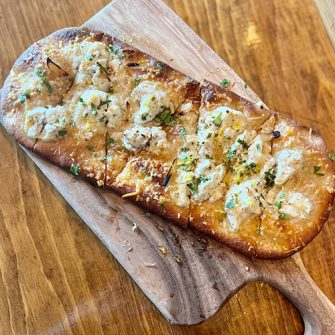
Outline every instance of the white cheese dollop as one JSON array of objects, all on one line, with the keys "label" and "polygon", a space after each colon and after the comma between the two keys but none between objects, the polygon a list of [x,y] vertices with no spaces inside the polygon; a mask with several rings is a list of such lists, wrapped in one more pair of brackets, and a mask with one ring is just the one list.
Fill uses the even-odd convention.
[{"label": "white cheese dollop", "polygon": [[42,132],[45,121],[45,117],[46,109],[45,107],[39,107],[26,111],[25,118],[24,129],[28,137],[33,138],[38,138]]},{"label": "white cheese dollop", "polygon": [[124,131],[122,140],[123,144],[127,150],[132,151],[137,151],[143,148],[148,147],[148,151],[152,152],[166,148],[167,144],[166,137],[166,133],[159,127],[147,127],[135,126],[135,127],[128,129]]},{"label": "white cheese dollop", "polygon": [[75,56],[72,61],[73,67],[78,70],[75,80],[75,84],[83,86],[92,85],[96,86],[100,90],[108,91],[110,84],[107,73],[104,72],[107,70],[108,62],[110,55],[106,49],[106,45],[101,42],[94,42],[82,41],[75,52]]},{"label": "white cheese dollop", "polygon": [[122,141],[125,148],[130,151],[136,151],[147,146],[148,143],[151,137],[151,128],[147,127],[145,127],[135,126],[135,127],[128,129],[124,130]]},{"label": "white cheese dollop", "polygon": [[69,117],[65,107],[59,105],[55,107],[51,107],[46,109],[45,118],[46,123],[44,128],[40,137],[43,140],[52,140],[64,136],[67,132],[63,132],[63,135],[60,135],[60,132],[65,130],[68,125],[69,121]]},{"label": "white cheese dollop", "polygon": [[262,164],[264,163],[266,158],[265,157],[263,153],[264,147],[264,143],[263,139],[261,135],[257,135],[256,137],[250,146],[248,150],[248,155],[247,164],[254,163],[258,165]]},{"label": "white cheese dollop", "polygon": [[124,100],[123,100],[118,97],[112,95],[108,98],[110,101],[106,112],[107,122],[107,127],[110,128],[114,129],[118,129],[124,120],[125,112],[125,104]]},{"label": "white cheese dollop", "polygon": [[64,136],[67,132],[58,133],[62,130],[65,130],[69,123],[68,116],[66,110],[63,106],[58,105],[54,107],[38,107],[27,111],[25,117],[25,123],[24,128],[26,133],[28,137],[34,138],[38,138],[46,141],[51,140]]},{"label": "white cheese dollop", "polygon": [[201,114],[199,119],[198,128],[198,141],[200,145],[199,153],[200,157],[213,156],[213,151],[214,139],[218,134],[220,129],[224,129],[224,136],[232,138],[241,132],[245,127],[247,123],[247,119],[243,113],[230,108],[225,106],[226,107],[219,107],[210,112],[206,112]]},{"label": "white cheese dollop", "polygon": [[75,125],[86,139],[88,139],[92,137],[94,133],[102,133],[105,131],[105,127],[107,119],[105,114],[108,106],[106,102],[108,100],[108,96],[105,92],[98,90],[92,89],[88,89],[83,92],[79,100],[75,109],[73,113],[73,121]]},{"label": "white cheese dollop", "polygon": [[280,213],[283,213],[293,218],[299,219],[303,219],[307,217],[312,210],[313,206],[312,202],[304,195],[300,193],[296,192],[281,192],[278,196],[276,202],[278,209]]},{"label": "white cheese dollop", "polygon": [[188,188],[187,184],[192,181],[193,175],[193,174],[194,173],[181,170],[180,169],[176,184],[176,190],[173,191],[172,195],[174,199],[175,204],[178,206],[188,208],[190,204],[190,197],[191,193],[189,188]]},{"label": "white cheese dollop", "polygon": [[197,202],[201,202],[209,199],[211,203],[216,201],[220,199],[223,195],[223,185],[220,185],[224,177],[225,173],[225,167],[221,164],[217,166],[212,167],[210,160],[204,159],[199,162],[195,170],[195,176],[199,181],[198,188],[198,192],[194,194],[194,198]]},{"label": "white cheese dollop", "polygon": [[277,157],[277,172],[275,180],[275,184],[282,185],[298,171],[301,168],[303,163],[302,160],[302,150],[296,150],[286,149],[281,151],[280,151]]},{"label": "white cheese dollop", "polygon": [[132,93],[132,98],[138,101],[140,105],[139,110],[135,113],[134,118],[135,124],[143,124],[151,121],[161,112],[167,107],[173,115],[174,111],[174,106],[165,90],[160,89],[157,83],[146,81],[144,81],[135,88]]},{"label": "white cheese dollop", "polygon": [[248,180],[238,185],[234,185],[228,192],[226,196],[225,205],[225,210],[227,214],[227,218],[230,225],[233,231],[238,231],[240,224],[247,220],[247,219],[257,215],[261,215],[262,209],[260,203],[261,199],[260,195],[261,187],[261,183],[257,178],[252,180]]}]

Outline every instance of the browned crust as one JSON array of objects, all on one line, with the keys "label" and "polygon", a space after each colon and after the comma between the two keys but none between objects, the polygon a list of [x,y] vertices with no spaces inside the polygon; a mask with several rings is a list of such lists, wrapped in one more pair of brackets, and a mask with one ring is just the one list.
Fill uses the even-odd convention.
[{"label": "browned crust", "polygon": [[[311,242],[320,232],[323,226],[328,219],[334,202],[335,194],[324,191],[321,196],[317,214],[318,219],[313,226],[313,228],[305,231],[301,237],[302,241],[297,241],[297,246],[293,249],[286,252],[280,252],[258,247],[256,251],[255,257],[274,260],[288,257],[301,250]],[[311,148],[320,153],[320,156],[324,158],[329,165],[328,174],[335,175],[335,162],[329,159],[328,155],[330,151],[326,144],[320,135],[313,130],[291,119],[282,116],[278,113],[276,113],[279,120],[284,120],[295,129],[305,132],[305,138],[310,136]],[[332,186],[335,187],[335,180]]]},{"label": "browned crust", "polygon": [[[216,229],[216,226],[212,224],[205,225],[203,221],[206,221],[207,216],[202,217],[197,210],[191,210],[189,227],[202,232],[221,242],[235,250],[249,257],[272,260],[276,260],[288,257],[301,250],[318,235],[329,216],[334,201],[335,193],[330,193],[324,190],[320,196],[316,214],[316,219],[313,223],[312,227],[308,227],[300,234],[292,237],[290,241],[292,248],[288,250],[276,250],[268,244],[262,247],[261,245],[255,243],[255,239],[239,236],[235,233],[225,233],[220,229]],[[335,163],[328,158],[329,150],[320,135],[295,121],[286,118],[275,112],[270,113],[276,117],[278,123],[281,121],[285,121],[294,128],[295,133],[302,132],[304,141],[303,146],[309,150],[313,150],[319,153],[319,157],[325,160],[329,166],[325,173],[328,175],[335,175]],[[335,181],[333,181],[333,185],[328,185],[335,187]],[[220,100],[215,100],[216,104]],[[211,211],[210,206],[207,211]]]},{"label": "browned crust", "polygon": [[[188,222],[188,209],[182,209],[168,202],[163,206],[156,200],[152,198],[150,193],[146,192],[142,192],[140,195],[128,197],[126,198],[137,204],[143,208],[158,215],[159,216],[172,222],[179,226],[187,226]],[[122,195],[123,195],[135,192],[135,188],[130,186],[124,186],[118,185],[115,183],[107,188]],[[177,215],[180,213],[180,216]]]},{"label": "browned crust", "polygon": [[[189,226],[202,232],[222,242],[233,249],[251,257],[270,259],[280,259],[291,255],[300,250],[317,235],[328,218],[331,206],[335,195],[328,193],[323,196],[322,206],[319,207],[319,218],[316,226],[303,236],[303,242],[294,249],[284,252],[279,252],[264,248],[255,247],[247,240],[237,236],[233,237],[213,231],[210,227],[202,226],[200,217],[195,217],[189,220]],[[40,146],[35,144],[35,140],[28,138],[22,130],[22,116],[19,112],[13,117],[9,117],[9,113],[14,106],[9,94],[13,77],[9,75],[2,90],[1,109],[1,121],[9,133],[21,144],[27,148],[36,152],[47,159],[68,170],[74,162],[69,155],[71,148],[63,154],[55,155],[54,151],[58,144],[44,143]],[[14,65],[13,70],[18,71],[25,71],[36,64],[40,57],[40,46],[51,41],[61,41],[66,44],[78,38],[85,38],[94,33],[94,40],[120,45],[124,51],[130,54],[135,54],[150,58],[153,65],[158,62],[151,57],[116,39],[103,33],[84,28],[67,28],[58,31],[35,43],[22,54]],[[174,222],[179,225],[188,225],[188,210],[182,211],[172,204],[168,204],[163,207],[156,201],[150,198],[150,194],[143,193],[139,196],[129,198],[144,208]],[[229,91],[209,82],[205,82],[201,88],[204,103],[219,104],[223,96],[231,99],[232,103],[242,105],[247,111],[258,113],[261,109],[270,116],[271,112],[244,99]],[[328,150],[321,137],[313,132],[313,137],[315,141],[314,147],[326,158]],[[121,194],[132,193],[135,189],[129,186],[110,185],[110,189]],[[162,65],[162,71],[157,75],[161,80],[165,81],[171,73],[174,69],[159,61]],[[190,80],[189,86],[186,87],[186,94],[190,99],[195,93],[198,82]],[[307,128],[290,119],[288,122],[297,129],[302,129],[307,132]],[[96,179],[87,177],[87,171],[79,171],[80,175],[96,185]],[[334,175],[334,163],[329,161]],[[182,213],[178,219],[177,211]]]}]

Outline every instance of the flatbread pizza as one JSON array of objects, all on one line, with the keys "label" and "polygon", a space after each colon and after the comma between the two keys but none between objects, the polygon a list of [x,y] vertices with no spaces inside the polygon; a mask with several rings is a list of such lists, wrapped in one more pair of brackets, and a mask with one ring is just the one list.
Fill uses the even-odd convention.
[{"label": "flatbread pizza", "polygon": [[67,28],[59,31],[36,43],[24,52],[15,64],[4,85],[1,102],[1,122],[10,134],[22,145],[76,175],[86,179],[95,185],[116,192],[176,224],[203,232],[239,252],[252,257],[275,259],[286,257],[300,250],[315,237],[328,217],[334,199],[334,155],[327,148],[320,136],[309,129],[277,113],[242,98],[223,87],[207,82],[198,82],[131,46],[103,33],[81,28]]}]

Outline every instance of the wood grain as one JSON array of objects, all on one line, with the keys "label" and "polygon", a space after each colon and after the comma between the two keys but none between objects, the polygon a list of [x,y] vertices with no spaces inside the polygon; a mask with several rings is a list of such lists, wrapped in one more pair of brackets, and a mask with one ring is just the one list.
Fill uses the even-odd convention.
[{"label": "wood grain", "polygon": [[[1,196],[1,275],[0,289],[1,299],[1,325],[3,333],[108,333],[149,333],[153,328],[159,333],[203,333],[212,332],[233,334],[262,333],[285,334],[301,334],[301,324],[296,313],[278,293],[266,285],[254,284],[239,292],[222,311],[208,322],[193,328],[172,327],[163,320],[99,243],[85,228],[54,190],[2,132],[1,140],[1,185],[5,186]],[[303,37],[312,40],[322,47],[323,53],[314,56],[312,48],[300,49],[290,35],[277,35],[272,45],[264,43],[264,49],[246,59],[261,68],[264,61],[274,53],[272,65],[275,71],[282,71],[283,60],[295,62],[295,68],[314,67],[314,80],[304,80],[306,73],[297,71],[298,77],[289,77],[281,89],[292,94],[303,82],[307,92],[303,100],[281,101],[286,110],[290,107],[295,114],[303,118],[311,118],[303,113],[313,106],[318,120],[323,121],[327,110],[331,114],[330,106],[334,102],[329,75],[334,61],[330,46],[314,7],[311,3],[304,4],[302,11],[294,1],[263,6],[258,1],[250,2],[248,7],[234,7],[232,2],[205,2],[195,1],[184,3],[178,1],[169,3],[180,15],[185,16],[193,28],[204,35],[215,26],[212,20],[224,25],[225,12],[231,10],[234,26],[239,26],[250,7],[255,7],[250,19],[265,38],[269,26],[259,18],[275,13],[276,23],[282,29],[291,18],[308,30]],[[313,277],[328,296],[334,301],[334,273],[331,266],[334,262],[334,244],[327,236],[334,234],[332,220],[320,236],[302,254]],[[245,66],[246,74],[242,77],[249,79],[247,62],[242,55],[248,49],[244,44],[234,46],[230,44],[215,46],[219,41],[212,36],[206,40],[223,53],[230,53],[224,48],[233,47],[240,60],[232,55],[224,58],[235,68]],[[264,84],[264,94],[282,94],[275,88],[284,77],[276,76],[270,79],[260,76],[252,87],[257,91]],[[32,19],[29,34],[40,34],[35,3],[31,11],[26,12]],[[55,29],[60,22],[49,18],[44,23],[44,33]],[[74,9],[67,4],[64,20],[79,19]],[[6,45],[11,51],[0,57],[6,57],[11,53],[15,54],[20,46],[8,38]],[[24,24],[14,9],[6,19],[12,19],[14,27]],[[230,41],[231,29],[220,32],[223,41]],[[285,57],[285,48],[278,53],[275,45],[291,46],[290,51]],[[318,100],[311,104],[316,96],[309,96],[309,90],[317,93]],[[272,107],[273,99],[262,98]],[[300,60],[306,57],[302,63],[294,59],[301,52],[300,56]],[[298,25],[290,28],[301,34]],[[235,40],[239,39],[236,27]],[[304,40],[306,46],[312,43]],[[197,12],[191,9],[198,6]],[[21,2],[16,8],[22,8]],[[71,25],[64,21],[62,25]],[[131,318],[134,322],[126,322]]]},{"label": "wood grain", "polygon": [[333,0],[314,0],[316,5],[318,8],[323,21],[326,29],[329,35],[329,37],[335,49],[335,19],[334,15],[335,7],[335,1]]}]

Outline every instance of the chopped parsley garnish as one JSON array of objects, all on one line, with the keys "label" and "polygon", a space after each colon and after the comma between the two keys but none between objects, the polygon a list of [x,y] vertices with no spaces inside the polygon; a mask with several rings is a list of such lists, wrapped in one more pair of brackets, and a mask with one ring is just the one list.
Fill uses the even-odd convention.
[{"label": "chopped parsley garnish", "polygon": [[194,194],[198,194],[198,184],[196,179],[192,179],[192,181],[191,182],[187,184],[187,186],[191,191]]},{"label": "chopped parsley garnish", "polygon": [[243,148],[244,149],[248,149],[249,147],[249,146],[245,141],[241,139],[237,139],[237,141]]},{"label": "chopped parsley garnish", "polygon": [[318,176],[324,176],[325,174],[320,172],[321,168],[321,166],[314,166],[314,174],[316,174]]},{"label": "chopped parsley garnish", "polygon": [[45,74],[45,70],[40,70],[36,69],[35,72],[36,75],[41,78],[42,82],[46,87],[48,92],[51,93],[53,92],[52,86],[51,85]]},{"label": "chopped parsley garnish", "polygon": [[92,146],[87,146],[87,150],[93,152],[94,151],[94,147]]},{"label": "chopped parsley garnish", "polygon": [[198,194],[198,186],[203,182],[205,182],[211,179],[207,176],[205,175],[201,175],[198,177],[193,177],[191,181],[188,184],[187,182],[187,187],[190,189],[193,194]]},{"label": "chopped parsley garnish", "polygon": [[189,154],[181,153],[179,156],[178,165],[182,170],[186,171],[190,171],[191,168],[195,165],[197,161],[197,156],[196,158],[193,154]]},{"label": "chopped parsley garnish", "polygon": [[252,172],[254,173],[258,172],[256,170],[257,167],[255,163],[253,162],[250,163],[245,165],[245,167],[248,173]]},{"label": "chopped parsley garnish", "polygon": [[114,45],[110,44],[108,50],[116,56],[117,58],[121,60],[122,59],[126,56],[124,54],[122,51],[121,47],[117,45]]},{"label": "chopped parsley garnish", "polygon": [[26,89],[23,93],[19,93],[18,99],[14,102],[14,106],[15,105],[19,103],[22,104],[24,102],[28,99],[30,99],[30,95],[28,91]]},{"label": "chopped parsley garnish", "polygon": [[228,151],[226,156],[228,160],[230,160],[236,156],[236,152],[235,150],[231,150],[231,148],[228,148]]},{"label": "chopped parsley garnish", "polygon": [[335,154],[333,152],[329,152],[328,154],[328,158],[333,161],[335,161]]},{"label": "chopped parsley garnish", "polygon": [[71,173],[77,176],[79,175],[79,166],[77,165],[71,165],[70,170]]},{"label": "chopped parsley garnish", "polygon": [[286,219],[286,214],[284,213],[280,213],[279,215],[279,219],[283,219],[282,220]]},{"label": "chopped parsley garnish", "polygon": [[62,137],[66,135],[67,134],[67,130],[63,129],[64,130],[60,130],[58,131],[56,136],[58,137]]},{"label": "chopped parsley garnish", "polygon": [[96,115],[98,107],[92,103],[90,105],[91,109],[95,112]]},{"label": "chopped parsley garnish", "polygon": [[184,127],[182,127],[179,129],[179,133],[181,137],[181,138],[185,138],[186,136],[186,132]]},{"label": "chopped parsley garnish", "polygon": [[278,208],[279,209],[283,208],[282,207],[282,204],[284,199],[286,195],[285,193],[281,193],[278,198],[274,203],[274,206]]},{"label": "chopped parsley garnish", "polygon": [[110,138],[106,141],[106,144],[107,146],[111,146],[116,144],[115,140],[111,138]]},{"label": "chopped parsley garnish", "polygon": [[97,64],[102,71],[108,76],[109,76],[109,72],[107,68],[103,66],[100,62],[97,62]]},{"label": "chopped parsley garnish", "polygon": [[210,180],[210,177],[206,175],[201,175],[198,177],[199,183],[205,182]]},{"label": "chopped parsley garnish", "polygon": [[158,113],[155,118],[155,121],[159,122],[161,125],[165,125],[170,126],[174,125],[176,122],[176,117],[174,117],[171,113],[170,109],[169,108],[165,108],[162,112]]},{"label": "chopped parsley garnish", "polygon": [[148,113],[144,113],[141,115],[141,119],[144,121],[147,119]]},{"label": "chopped parsley garnish", "polygon": [[142,77],[140,76],[142,75],[137,75],[137,77],[135,79],[134,85],[135,87],[139,85],[138,84],[140,83]]},{"label": "chopped parsley garnish", "polygon": [[156,67],[160,73],[163,71],[163,64],[159,62],[157,62],[156,65]]},{"label": "chopped parsley garnish", "polygon": [[260,144],[258,143],[257,142],[256,147],[257,151],[260,151]]},{"label": "chopped parsley garnish", "polygon": [[106,100],[104,100],[100,102],[99,107],[100,108],[102,106],[107,105],[112,101],[108,99]]},{"label": "chopped parsley garnish", "polygon": [[86,106],[87,105],[82,98],[81,96],[79,99],[79,102],[84,106]]},{"label": "chopped parsley garnish", "polygon": [[274,181],[276,177],[276,171],[273,169],[269,169],[269,170],[265,172],[265,178],[266,186],[271,187],[275,186],[274,185]]},{"label": "chopped parsley garnish", "polygon": [[236,204],[235,203],[233,200],[229,200],[226,204],[226,208],[232,209],[231,208],[235,207]]},{"label": "chopped parsley garnish", "polygon": [[219,113],[214,117],[214,115],[212,118],[213,122],[216,126],[220,127],[222,123],[222,115],[223,114]]},{"label": "chopped parsley garnish", "polygon": [[230,80],[226,79],[223,79],[220,84],[223,88],[227,88],[230,84]]},{"label": "chopped parsley garnish", "polygon": [[208,133],[206,138],[209,139],[210,137],[211,139],[212,133]]}]

